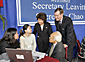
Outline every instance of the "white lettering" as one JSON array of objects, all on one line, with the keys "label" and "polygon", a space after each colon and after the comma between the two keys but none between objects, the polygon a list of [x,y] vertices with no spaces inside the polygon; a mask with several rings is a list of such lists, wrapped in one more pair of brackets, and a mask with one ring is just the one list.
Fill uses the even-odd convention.
[{"label": "white lettering", "polygon": [[52,4],[39,4],[36,2],[34,2],[32,3],[33,7],[31,8],[36,9],[55,9],[59,7],[63,9],[64,7],[64,5],[60,5]]},{"label": "white lettering", "polygon": [[34,4],[37,4],[37,2],[34,2],[32,3],[34,7],[32,8],[35,9],[38,7]]},{"label": "white lettering", "polygon": [[69,16],[70,17],[73,19],[83,19],[85,17],[82,15],[77,15],[74,13],[70,13]]},{"label": "white lettering", "polygon": [[54,15],[47,15],[47,20],[54,20],[54,18],[55,20]]},{"label": "white lettering", "polygon": [[70,0],[51,0],[51,2],[55,2],[66,3],[70,3]]},{"label": "white lettering", "polygon": [[[85,5],[82,5],[80,4],[80,5],[72,5],[70,6],[68,5],[68,3],[66,3],[66,10],[85,10]],[[69,6],[69,7],[68,6]]]},{"label": "white lettering", "polygon": [[[54,20],[55,20],[55,19],[54,15],[47,15],[47,19],[48,21],[51,20],[51,21]],[[37,15],[39,13],[36,13],[36,17]]]}]

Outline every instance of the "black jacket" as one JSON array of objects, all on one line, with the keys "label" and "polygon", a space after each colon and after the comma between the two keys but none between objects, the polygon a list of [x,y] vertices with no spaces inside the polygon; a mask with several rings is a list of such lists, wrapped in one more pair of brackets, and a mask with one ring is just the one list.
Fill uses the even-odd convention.
[{"label": "black jacket", "polygon": [[59,22],[58,22],[55,20],[56,29],[58,32],[59,30],[62,35],[62,40],[63,44],[67,44],[68,46],[72,45],[70,46],[74,47],[76,43],[76,36],[74,31],[73,24],[71,18],[67,17],[68,16],[63,16],[62,24],[60,26]]},{"label": "black jacket", "polygon": [[20,48],[19,42],[18,41],[13,44],[8,44],[6,41],[2,40],[4,41],[0,41],[0,54],[5,53],[6,52],[5,48],[12,48],[17,49],[15,48]]},{"label": "black jacket", "polygon": [[40,27],[39,23],[37,23],[35,24],[33,34],[37,35],[35,34],[38,33],[37,38],[37,44],[40,52],[46,52],[49,46],[49,37],[52,32],[51,26],[50,23],[46,22],[44,24],[43,31],[41,31],[41,27]]}]

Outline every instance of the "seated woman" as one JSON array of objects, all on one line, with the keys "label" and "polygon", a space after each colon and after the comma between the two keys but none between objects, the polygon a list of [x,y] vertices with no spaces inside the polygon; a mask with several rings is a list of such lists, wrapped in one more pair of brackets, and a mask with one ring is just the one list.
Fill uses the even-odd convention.
[{"label": "seated woman", "polygon": [[23,27],[24,34],[21,30],[20,35],[20,45],[21,49],[30,50],[35,51],[36,49],[36,42],[35,35],[30,33],[32,33],[32,31],[31,27],[27,24],[26,23]]},{"label": "seated woman", "polygon": [[0,41],[0,60],[5,59],[5,60],[9,60],[8,56],[6,52],[5,48],[12,48],[17,49],[15,48],[20,48],[19,43],[17,40],[19,37],[17,31],[17,29],[13,28],[9,28],[5,31],[4,35]]}]

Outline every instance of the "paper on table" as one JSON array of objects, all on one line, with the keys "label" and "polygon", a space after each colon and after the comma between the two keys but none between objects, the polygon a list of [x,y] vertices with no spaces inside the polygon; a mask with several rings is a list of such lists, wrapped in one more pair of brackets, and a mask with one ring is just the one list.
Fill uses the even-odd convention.
[{"label": "paper on table", "polygon": [[39,52],[33,51],[32,52],[32,56],[35,57],[40,57],[38,59],[44,58],[46,53]]}]

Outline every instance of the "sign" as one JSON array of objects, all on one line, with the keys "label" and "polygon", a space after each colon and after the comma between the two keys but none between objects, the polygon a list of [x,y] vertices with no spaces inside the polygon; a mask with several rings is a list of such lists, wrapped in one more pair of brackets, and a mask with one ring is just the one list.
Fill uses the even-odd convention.
[{"label": "sign", "polygon": [[16,0],[17,12],[17,18],[18,26],[23,26],[25,24],[30,24],[31,26],[35,26],[33,25],[37,22],[36,15],[41,12],[42,12],[46,13],[47,17],[47,21],[50,23],[52,24],[50,25],[54,25],[54,21],[55,17],[54,19],[54,13],[55,9],[59,7],[63,9],[64,11],[64,15],[68,16],[69,18],[70,16],[73,21],[73,24],[85,24],[85,13],[84,15],[85,11],[85,0],[28,0],[30,1],[26,0]]}]

